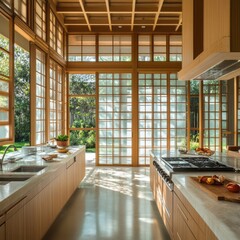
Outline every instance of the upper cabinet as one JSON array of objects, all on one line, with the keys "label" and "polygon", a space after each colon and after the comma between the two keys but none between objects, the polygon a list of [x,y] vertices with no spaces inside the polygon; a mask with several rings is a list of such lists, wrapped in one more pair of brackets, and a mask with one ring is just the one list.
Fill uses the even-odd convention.
[{"label": "upper cabinet", "polygon": [[216,79],[223,80],[227,80],[239,75],[240,75],[240,1],[236,0],[183,0],[183,53],[182,69],[179,73],[179,80],[190,80],[194,79],[203,80],[212,80]]}]

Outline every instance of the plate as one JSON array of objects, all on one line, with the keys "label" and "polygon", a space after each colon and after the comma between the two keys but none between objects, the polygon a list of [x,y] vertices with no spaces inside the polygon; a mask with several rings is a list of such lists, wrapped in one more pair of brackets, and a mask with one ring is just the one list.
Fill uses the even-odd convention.
[{"label": "plate", "polygon": [[60,153],[67,153],[68,151],[68,149],[62,149],[60,148],[56,150]]},{"label": "plate", "polygon": [[216,152],[211,150],[210,152],[209,152],[195,151],[196,156],[197,155],[207,156],[211,156]]}]

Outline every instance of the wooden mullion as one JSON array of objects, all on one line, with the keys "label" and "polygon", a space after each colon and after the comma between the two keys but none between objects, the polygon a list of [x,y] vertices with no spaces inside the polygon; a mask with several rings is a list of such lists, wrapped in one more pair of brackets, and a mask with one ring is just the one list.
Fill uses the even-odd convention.
[{"label": "wooden mullion", "polygon": [[204,130],[203,125],[203,112],[204,108],[203,103],[204,105],[203,96],[203,83],[201,80],[199,83],[199,146],[202,147],[203,145],[203,133],[204,135],[203,130]]},{"label": "wooden mullion", "polygon": [[[223,147],[222,144],[223,137],[222,122],[222,108],[220,108],[218,109],[219,115],[219,147],[218,151],[221,151],[221,153],[223,149],[221,148]],[[218,93],[220,97],[219,98],[219,107],[222,106],[222,84],[225,83],[220,81],[218,82],[219,88],[219,93]]]},{"label": "wooden mullion", "polygon": [[138,60],[137,62],[138,56],[138,35],[133,33],[132,38],[132,64],[133,64],[131,72],[132,76],[132,166],[139,166],[139,123],[138,125],[139,119],[139,112],[138,91],[138,75],[137,66]]},{"label": "wooden mullion", "polygon": [[50,61],[49,54],[47,53],[45,53],[45,141],[46,143],[49,139],[50,129]]},{"label": "wooden mullion", "polygon": [[96,156],[95,155],[96,161],[96,166],[100,165],[99,164],[99,74],[97,73],[95,73],[96,85],[96,93],[95,97],[96,101],[96,122],[95,126],[96,136],[95,148],[95,152]]},{"label": "wooden mullion", "polygon": [[30,85],[30,108],[31,116],[30,114],[31,122],[30,120],[31,124],[30,141],[30,145],[36,145],[36,47],[34,43],[32,42],[30,42],[30,74],[31,78]]},{"label": "wooden mullion", "polygon": [[239,77],[235,77],[234,80],[234,145],[237,146],[239,145],[238,138],[238,113],[237,115],[239,106],[238,98],[239,94]]}]

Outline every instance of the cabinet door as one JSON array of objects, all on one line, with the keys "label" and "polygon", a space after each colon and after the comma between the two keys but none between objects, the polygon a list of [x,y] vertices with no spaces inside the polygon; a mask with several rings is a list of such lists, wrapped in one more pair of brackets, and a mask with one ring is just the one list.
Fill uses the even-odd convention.
[{"label": "cabinet door", "polygon": [[48,185],[44,187],[46,188],[41,189],[39,193],[26,203],[24,207],[25,215],[25,225],[26,239],[28,240],[37,239],[41,239],[44,235],[52,223],[53,221],[52,207],[52,203],[51,184]]},{"label": "cabinet door", "polygon": [[165,225],[170,235],[172,236],[173,218],[173,192],[171,191],[170,190],[164,181],[163,180],[162,189],[163,205],[162,210],[163,212],[162,217]]},{"label": "cabinet door", "polygon": [[85,176],[85,151],[83,151],[81,152],[76,156],[76,160],[75,175],[75,182],[77,188]]},{"label": "cabinet door", "polygon": [[41,235],[40,218],[41,211],[40,206],[40,199],[38,193],[37,195],[27,202],[24,207],[25,213],[25,226],[26,236],[26,240],[39,239],[41,239]]},{"label": "cabinet door", "polygon": [[52,203],[52,197],[51,184],[49,184],[40,192],[39,197],[40,202],[39,207],[41,209],[40,216],[40,225],[41,237],[43,237],[46,232],[53,222]]},{"label": "cabinet door", "polygon": [[73,158],[70,162],[69,160],[69,165],[68,165],[66,170],[67,178],[67,198],[69,199],[74,191],[75,189],[76,184],[75,183],[75,169],[74,169],[76,165],[75,164],[74,159]]},{"label": "cabinet door", "polygon": [[60,175],[56,177],[52,183],[52,196],[53,218],[55,219],[61,210],[64,206],[67,200],[67,195],[66,197],[67,192],[66,175],[66,170],[64,169]]},{"label": "cabinet door", "polygon": [[188,226],[187,221],[189,221],[188,217],[185,213],[185,210],[179,199],[178,199],[176,195],[174,195],[174,239],[177,240],[194,240],[196,239],[191,231]]},{"label": "cabinet door", "polygon": [[5,224],[2,224],[0,227],[0,238],[1,240],[5,239]]},{"label": "cabinet door", "polygon": [[22,200],[15,205],[9,210],[7,211],[6,216],[6,239],[9,240],[24,239],[25,234],[24,231],[24,214],[23,201],[25,200]]}]

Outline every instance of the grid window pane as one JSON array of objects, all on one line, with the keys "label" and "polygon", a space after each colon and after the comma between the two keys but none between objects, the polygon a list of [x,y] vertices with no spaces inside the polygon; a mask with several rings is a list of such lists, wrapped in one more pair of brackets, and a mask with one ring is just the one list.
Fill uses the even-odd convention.
[{"label": "grid window pane", "polygon": [[[131,74],[123,74],[101,73],[99,76],[99,121],[98,125],[99,131],[99,164],[132,164],[132,151],[131,153],[132,143],[132,97]],[[114,89],[118,89],[118,91],[114,91]]]},{"label": "grid window pane", "polygon": [[131,36],[129,35],[100,35],[99,38],[99,61],[131,61],[132,47],[132,43]]},{"label": "grid window pane", "polygon": [[35,31],[37,35],[45,41],[46,41],[46,4],[44,0],[36,0],[35,3]]},{"label": "grid window pane", "polygon": [[180,35],[170,35],[170,41],[169,46],[170,44],[169,49],[170,47],[169,60],[172,61],[182,61],[182,36]]},{"label": "grid window pane", "polygon": [[141,61],[151,61],[151,36],[149,35],[139,35],[138,38],[138,60]]},{"label": "grid window pane", "polygon": [[68,61],[81,61],[92,62],[96,61],[96,36],[94,35],[69,35],[68,38],[69,43],[68,46]]},{"label": "grid window pane", "polygon": [[27,0],[14,0],[14,10],[17,15],[25,22],[27,21]]},{"label": "grid window pane", "polygon": [[46,94],[45,90],[46,88],[45,64],[45,53],[37,49],[36,52],[36,66],[37,64],[36,75],[38,76],[36,81],[36,138],[35,140],[37,145],[42,144],[46,142],[45,135],[45,119],[46,121],[45,112],[46,108],[45,104]]}]

